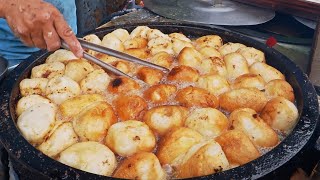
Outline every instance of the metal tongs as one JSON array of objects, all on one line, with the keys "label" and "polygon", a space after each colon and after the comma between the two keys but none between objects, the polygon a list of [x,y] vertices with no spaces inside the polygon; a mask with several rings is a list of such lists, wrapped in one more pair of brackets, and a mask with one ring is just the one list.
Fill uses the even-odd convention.
[{"label": "metal tongs", "polygon": [[[142,65],[156,69],[166,72],[169,72],[169,69],[146,61],[127,54],[108,48],[95,44],[85,41],[82,39],[78,38],[78,40],[82,46],[83,48],[92,50],[105,54],[128,61],[134,63]],[[83,57],[88,60],[108,70],[116,75],[120,76],[124,76],[132,79],[136,79],[133,77],[128,75],[117,69],[111,65],[102,61],[95,57],[85,52],[84,51]],[[67,45],[65,41],[62,40],[61,46],[65,49],[70,50],[69,46]]]}]

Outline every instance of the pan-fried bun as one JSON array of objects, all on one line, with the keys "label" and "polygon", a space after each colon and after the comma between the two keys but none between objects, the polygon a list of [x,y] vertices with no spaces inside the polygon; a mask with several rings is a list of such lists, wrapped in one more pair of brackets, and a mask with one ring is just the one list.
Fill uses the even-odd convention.
[{"label": "pan-fried bun", "polygon": [[127,120],[134,119],[140,120],[147,109],[148,107],[147,102],[142,98],[136,95],[119,95],[113,102],[116,112],[119,118],[123,121]]},{"label": "pan-fried bun", "polygon": [[61,153],[57,160],[62,163],[81,170],[92,173],[107,176],[111,176],[117,165],[116,157],[112,151],[106,146],[97,142],[88,141],[86,142],[82,142],[74,144],[65,150]]},{"label": "pan-fried bun", "polygon": [[210,107],[215,108],[219,106],[219,99],[208,91],[204,89],[196,87],[189,86],[189,87],[179,90],[175,98],[179,103],[181,105],[186,107],[190,107],[194,106],[199,107]]},{"label": "pan-fried bun", "polygon": [[133,120],[129,120],[127,121],[119,122],[111,126],[108,131],[105,141],[106,145],[114,152],[121,156],[130,156],[136,153],[143,152],[151,152],[154,148],[156,144],[155,136],[148,126],[144,123],[139,121]]},{"label": "pan-fried bun", "polygon": [[257,149],[251,141],[242,131],[236,130],[230,130],[214,139],[220,144],[230,164],[238,165],[242,165],[247,163],[259,157],[260,155],[259,151]]},{"label": "pan-fried bun", "polygon": [[160,135],[164,135],[165,134],[172,129],[176,127],[180,127],[183,126],[184,122],[187,117],[189,113],[188,109],[184,107],[180,106],[169,106],[165,105],[167,106],[161,106],[155,107],[147,111],[143,118],[143,121],[156,133]]},{"label": "pan-fried bun", "polygon": [[123,160],[115,172],[113,176],[117,178],[130,179],[146,179],[161,180],[165,180],[166,178],[166,174],[164,170],[162,168],[157,157],[152,153],[148,152],[141,152],[136,154],[135,154]]}]

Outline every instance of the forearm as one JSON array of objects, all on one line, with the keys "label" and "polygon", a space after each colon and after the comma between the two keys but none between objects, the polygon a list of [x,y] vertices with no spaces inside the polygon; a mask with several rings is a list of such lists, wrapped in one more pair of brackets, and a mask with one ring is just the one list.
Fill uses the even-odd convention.
[{"label": "forearm", "polygon": [[[0,18],[4,18],[4,4],[9,2],[4,2],[7,0],[0,0]],[[9,1],[10,1],[11,0],[9,0]]]}]

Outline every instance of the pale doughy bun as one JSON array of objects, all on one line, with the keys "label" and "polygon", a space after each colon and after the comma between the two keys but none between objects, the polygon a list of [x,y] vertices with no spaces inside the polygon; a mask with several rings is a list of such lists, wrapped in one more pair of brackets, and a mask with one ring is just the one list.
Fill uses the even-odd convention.
[{"label": "pale doughy bun", "polygon": [[203,58],[201,54],[195,49],[191,47],[187,47],[183,48],[178,56],[178,61],[179,65],[189,66],[197,69],[201,64]]},{"label": "pale doughy bun", "polygon": [[165,74],[160,70],[155,69],[147,67],[143,67],[139,69],[137,73],[137,77],[150,85],[160,84],[159,83]]},{"label": "pale doughy bun", "polygon": [[131,39],[132,38],[139,37],[147,39],[147,34],[150,29],[149,27],[145,26],[140,26],[136,27],[130,34]]},{"label": "pale doughy bun", "polygon": [[177,87],[173,85],[167,84],[160,84],[152,86],[144,92],[144,97],[145,99],[154,103],[160,104],[163,103],[168,102],[169,98],[177,91]]},{"label": "pale doughy bun", "polygon": [[224,56],[230,53],[233,53],[238,51],[238,49],[246,47],[246,46],[240,43],[235,43],[229,42],[225,44],[219,48],[219,52],[220,52],[222,56]]},{"label": "pale doughy bun", "polygon": [[200,77],[197,82],[197,85],[201,88],[208,90],[209,92],[217,97],[226,92],[230,91],[230,86],[228,82],[224,77],[217,74],[215,75],[206,75],[200,76]]},{"label": "pale doughy bun", "polygon": [[60,49],[58,50],[57,50],[46,59],[46,63],[56,62],[60,62],[65,63],[69,61],[69,60],[73,60],[78,59],[72,52],[64,49]]},{"label": "pale doughy bun", "polygon": [[84,171],[100,175],[111,176],[113,172],[117,166],[117,161],[115,156],[113,152],[107,147],[97,142],[87,141],[89,142],[83,142],[77,143],[71,146],[62,152],[57,160],[64,164]]},{"label": "pale doughy bun", "polygon": [[192,129],[197,131],[205,137],[205,138],[210,139],[214,138],[214,137],[218,136],[229,128],[229,122],[227,117],[221,112],[216,109],[212,108],[202,108],[198,109],[195,109],[189,116],[186,120],[185,122],[185,126]]},{"label": "pale doughy bun", "polygon": [[172,48],[174,52],[175,55],[179,55],[179,54],[183,48],[188,47],[192,47],[194,46],[190,43],[192,42],[189,42],[177,39],[172,39],[171,41],[172,43],[173,48],[172,46]]},{"label": "pale doughy bun", "polygon": [[84,78],[90,73],[94,70],[94,69],[90,63],[85,60],[81,60],[79,59],[80,60],[75,60],[69,61],[67,65],[66,66],[65,72],[65,76],[67,76],[74,80],[74,81],[79,82]]},{"label": "pale doughy bun", "polygon": [[44,95],[45,93],[48,82],[48,79],[46,78],[34,78],[32,79],[24,79],[20,82],[19,86],[20,88],[20,92],[22,96],[26,96],[35,94],[40,95]]},{"label": "pale doughy bun", "polygon": [[23,97],[19,100],[17,104],[16,111],[17,115],[19,116],[26,110],[36,104],[44,103],[49,104],[50,102],[50,100],[39,95],[30,95]]},{"label": "pale doughy bun", "polygon": [[163,135],[170,131],[172,129],[176,127],[180,127],[183,126],[184,122],[187,117],[189,113],[188,109],[184,107],[180,106],[169,106],[165,105],[167,106],[161,106],[155,107],[147,111],[143,118],[143,120],[153,131],[159,135]]},{"label": "pale doughy bun", "polygon": [[84,111],[81,112],[76,118],[73,122],[73,126],[76,133],[82,141],[95,141],[99,142],[103,140],[107,133],[107,132],[111,125],[117,122],[117,118],[114,112],[112,106],[105,102],[96,102],[89,107]]},{"label": "pale doughy bun", "polygon": [[237,52],[241,54],[247,61],[249,66],[256,62],[258,62],[265,63],[266,59],[265,61],[265,56],[263,52],[252,47],[243,47],[237,50]]},{"label": "pale doughy bun", "polygon": [[264,90],[265,88],[265,84],[266,84],[264,80],[261,76],[254,74],[244,74],[235,79],[235,80],[232,85],[233,90],[234,89],[245,88],[256,88],[260,90]]},{"label": "pale doughy bun", "polygon": [[179,128],[174,129],[161,138],[158,144],[157,156],[159,160],[162,165],[168,164],[172,164],[176,163],[173,161],[177,160],[185,155],[192,146],[202,141],[203,139],[202,135],[196,131],[189,128],[181,127]]},{"label": "pale doughy bun", "polygon": [[119,39],[118,38],[115,34],[111,33],[110,33],[106,35],[105,35],[102,40],[101,45],[108,48],[118,51],[123,52],[125,48],[124,47],[122,41]]},{"label": "pale doughy bun", "polygon": [[118,178],[129,179],[154,180],[165,180],[166,178],[166,174],[164,170],[162,168],[157,157],[152,153],[146,152],[140,152],[129,157],[122,161],[121,163],[113,175],[114,177]]},{"label": "pale doughy bun", "polygon": [[203,176],[220,172],[229,168],[229,163],[221,147],[218,143],[213,140],[212,140],[202,146],[198,147],[192,155],[186,155],[188,156],[181,165],[177,167],[177,177],[180,178],[189,178],[194,177]]},{"label": "pale doughy bun", "polygon": [[292,102],[288,100],[283,97],[276,97],[268,102],[264,108],[261,113],[261,118],[266,121],[266,123],[270,125],[273,128],[284,132],[288,132],[292,130],[296,124],[297,123],[299,114],[297,108]]},{"label": "pale doughy bun", "polygon": [[45,139],[45,140],[40,146],[36,147],[41,151],[48,156],[53,157],[54,157],[64,150],[78,141],[78,137],[74,130],[72,126],[72,123],[68,122],[64,122],[66,123],[57,123],[50,133],[49,134]]},{"label": "pale doughy bun", "polygon": [[109,75],[101,69],[97,69],[99,70],[95,70],[88,74],[85,78],[81,80],[80,85],[81,90],[82,92],[90,94],[91,93],[101,93],[105,91],[106,91],[107,87],[108,86],[110,81],[111,81]]},{"label": "pale doughy bun", "polygon": [[129,120],[127,121],[119,122],[111,126],[108,131],[107,135],[105,139],[105,144],[114,152],[121,156],[130,156],[136,153],[143,152],[151,152],[155,148],[156,142],[155,136],[148,126],[144,123],[139,121],[133,120]]},{"label": "pale doughy bun", "polygon": [[147,109],[148,107],[147,102],[142,98],[136,95],[119,95],[113,102],[113,104],[115,107],[116,112],[120,120],[124,121],[134,119],[140,120]]},{"label": "pale doughy bun", "polygon": [[246,60],[241,54],[237,53],[231,53],[224,56],[224,60],[226,65],[227,72],[227,76],[230,82],[234,80],[240,76],[244,74],[248,74],[249,72],[249,68],[248,64]]},{"label": "pale doughy bun", "polygon": [[260,113],[262,109],[263,109],[267,102],[267,99],[264,93],[255,88],[238,88],[240,89],[235,89],[220,95],[219,100],[220,98],[220,104],[221,108],[229,112],[231,112],[239,108],[250,108]]},{"label": "pale doughy bun", "polygon": [[[84,37],[83,36],[83,40],[94,44],[101,45],[102,42],[98,36],[94,34],[90,34],[88,35]],[[89,54],[94,56],[95,55],[98,53],[92,50],[86,50]]]},{"label": "pale doughy bun", "polygon": [[32,78],[47,78],[49,79],[55,77],[53,76],[63,75],[65,72],[65,66],[63,63],[59,62],[51,62],[53,63],[48,63],[39,65],[32,68],[31,77]]},{"label": "pale doughy bun", "polygon": [[172,33],[168,35],[170,36],[169,37],[173,39],[178,39],[182,41],[189,42],[191,42],[191,40],[183,34],[181,33]]},{"label": "pale doughy bun", "polygon": [[189,87],[182,89],[178,91],[175,98],[179,103],[181,105],[187,107],[194,107],[192,106],[199,107],[210,107],[215,108],[219,106],[219,99],[208,91],[204,89],[196,87],[189,86]]},{"label": "pale doughy bun", "polygon": [[272,80],[276,79],[280,79],[285,80],[285,76],[278,70],[273,67],[261,62],[254,62],[250,67],[250,73],[257,74],[255,75],[260,75],[265,81],[267,83]]},{"label": "pale doughy bun", "polygon": [[17,125],[22,134],[30,143],[35,144],[39,144],[43,142],[46,136],[53,127],[55,122],[56,108],[55,104],[41,103],[40,104],[36,104],[32,106],[26,110],[19,116],[17,121]]},{"label": "pale doughy bun", "polygon": [[130,79],[126,77],[118,77],[114,79],[109,83],[107,90],[108,88],[108,91],[115,94],[116,93],[128,93],[128,92],[140,89],[140,85],[134,80]]},{"label": "pale doughy bun", "polygon": [[181,65],[182,66],[177,66],[172,69],[169,73],[167,77],[167,80],[171,81],[186,82],[196,82],[198,80],[199,76],[199,74],[197,70],[192,68],[192,67]]},{"label": "pale doughy bun", "polygon": [[67,100],[60,104],[59,109],[60,112],[62,116],[66,119],[74,118],[76,116],[83,110],[87,107],[96,102],[105,100],[103,99],[105,98],[101,95],[97,94],[84,94],[86,95],[81,95]]},{"label": "pale doughy bun", "polygon": [[292,102],[294,102],[295,98],[293,89],[291,85],[287,82],[285,80],[275,79],[277,80],[272,80],[268,83],[266,84],[265,88],[265,92],[266,96],[270,99],[272,99],[276,97],[283,97],[287,99]]},{"label": "pale doughy bun", "polygon": [[212,47],[218,49],[223,45],[223,42],[221,37],[217,35],[206,35],[208,36],[203,36],[197,39],[196,38],[195,44],[196,42],[196,46],[199,50],[200,49],[204,47]]},{"label": "pale doughy bun", "polygon": [[257,149],[251,141],[242,131],[236,130],[230,130],[216,138],[215,139],[220,145],[226,156],[230,164],[238,165],[242,165],[247,163],[259,157],[260,155],[259,151]]},{"label": "pale doughy bun", "polygon": [[242,109],[238,109],[232,112],[229,118],[231,122],[234,129],[240,130],[246,134],[251,140],[255,145],[262,147],[272,147],[278,144],[279,140],[278,136],[274,130],[267,124],[259,116],[254,110],[248,108],[244,108]]},{"label": "pale doughy bun", "polygon": [[130,36],[127,30],[119,28],[115,30],[110,33],[114,35],[122,42],[124,42],[130,38]]},{"label": "pale doughy bun", "polygon": [[199,50],[200,54],[202,54],[203,58],[218,58],[222,59],[222,55],[220,53],[216,48],[212,47],[204,47]]},{"label": "pale doughy bun", "polygon": [[145,48],[147,47],[147,43],[148,43],[147,39],[140,37],[134,37],[136,38],[126,40],[123,44],[126,50],[127,49],[136,49]]},{"label": "pale doughy bun", "polygon": [[60,104],[66,100],[76,96],[80,94],[80,88],[79,84],[70,78],[66,76],[57,76],[53,78],[49,80],[49,81],[46,88],[46,96],[53,102],[57,104]]}]

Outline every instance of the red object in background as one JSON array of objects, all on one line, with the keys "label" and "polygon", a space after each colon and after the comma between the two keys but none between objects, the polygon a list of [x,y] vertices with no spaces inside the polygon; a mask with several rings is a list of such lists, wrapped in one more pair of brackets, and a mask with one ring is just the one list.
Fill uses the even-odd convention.
[{"label": "red object in background", "polygon": [[266,44],[268,47],[272,47],[277,44],[277,40],[272,36],[268,38],[266,42]]}]

